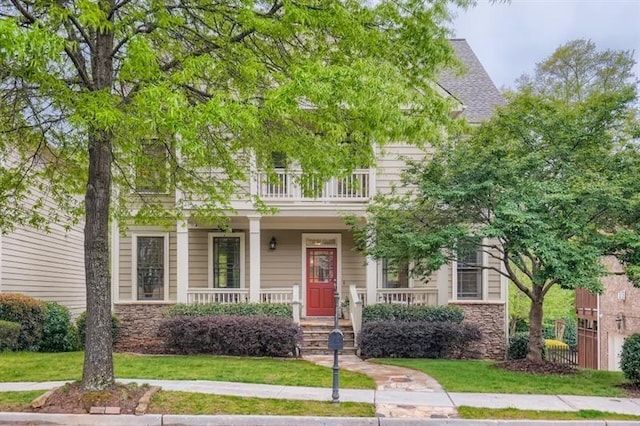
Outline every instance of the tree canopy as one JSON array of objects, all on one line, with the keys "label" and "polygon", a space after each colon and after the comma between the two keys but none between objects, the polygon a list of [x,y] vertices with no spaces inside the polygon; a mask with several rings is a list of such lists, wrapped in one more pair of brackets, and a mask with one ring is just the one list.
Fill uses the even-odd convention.
[{"label": "tree canopy", "polygon": [[[32,183],[43,182],[46,195],[68,202],[73,210],[73,195],[84,193],[84,203],[74,207],[85,212],[85,263],[87,279],[87,347],[83,380],[86,388],[102,388],[113,382],[109,308],[108,220],[110,211],[130,214],[126,204],[138,188],[136,182],[154,177],[139,171],[147,169],[168,171],[155,176],[163,182],[162,196],[143,195],[136,200],[136,219],[180,218],[185,202],[200,200],[198,214],[213,221],[226,214],[233,193],[240,192],[250,170],[273,168],[272,153],[280,153],[297,162],[306,173],[322,179],[372,162],[372,144],[398,140],[420,143],[439,139],[450,124],[448,102],[437,94],[432,82],[439,69],[455,64],[446,27],[450,5],[468,6],[469,0],[388,0],[376,1],[304,0],[143,1],[115,0],[50,2],[0,0],[0,90],[1,102],[0,141],[3,157],[13,156],[14,171],[2,171],[0,207],[21,205]],[[4,231],[17,223],[44,223],[50,212],[34,209],[35,214],[16,208],[11,219],[0,222]],[[174,207],[164,202],[180,192]],[[112,204],[113,182],[120,191]],[[259,208],[259,200],[249,199]]]},{"label": "tree canopy", "polygon": [[370,210],[373,219],[370,224],[358,230],[358,238],[372,256],[397,261],[414,261],[417,273],[426,275],[471,249],[479,248],[502,263],[503,267],[493,267],[494,271],[507,277],[531,300],[530,321],[531,332],[529,359],[541,362],[542,341],[541,337],[542,303],[547,292],[554,286],[570,289],[581,287],[598,292],[601,288],[601,276],[606,273],[600,258],[610,254],[622,259],[630,278],[639,285],[640,245],[640,151],[636,134],[629,134],[629,107],[635,100],[635,92],[626,89],[618,92],[592,94],[584,100],[570,103],[525,92],[516,96],[488,122],[466,135],[440,146],[428,161],[414,164],[406,171],[404,185],[411,189],[407,195],[379,198]]}]

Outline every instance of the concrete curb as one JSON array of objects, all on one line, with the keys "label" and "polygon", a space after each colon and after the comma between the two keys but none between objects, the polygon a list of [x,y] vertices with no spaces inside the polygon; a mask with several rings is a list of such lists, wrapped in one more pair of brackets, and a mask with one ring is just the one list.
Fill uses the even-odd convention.
[{"label": "concrete curb", "polygon": [[146,415],[142,416],[124,415],[107,416],[80,414],[7,413],[6,413],[0,411],[0,425],[27,425],[112,426],[120,425],[137,426],[248,426],[293,426],[297,425],[324,426],[415,426],[421,425],[436,426],[499,426],[506,425],[529,426],[638,426],[638,421],[610,421],[600,420],[570,421],[546,420],[495,420],[386,418],[322,417],[286,416],[265,416],[249,415],[245,416],[219,415]]}]

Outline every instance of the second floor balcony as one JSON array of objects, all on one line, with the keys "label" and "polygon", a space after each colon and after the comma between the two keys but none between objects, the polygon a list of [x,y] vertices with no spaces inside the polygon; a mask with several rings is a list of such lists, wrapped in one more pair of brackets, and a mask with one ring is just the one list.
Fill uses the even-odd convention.
[{"label": "second floor balcony", "polygon": [[276,170],[275,174],[258,173],[257,186],[257,195],[262,199],[268,202],[301,202],[308,201],[313,202],[362,203],[368,201],[374,192],[373,186],[375,181],[374,171],[369,169],[358,169],[346,177],[332,178],[325,182],[312,179],[304,179],[301,171],[289,170]]}]

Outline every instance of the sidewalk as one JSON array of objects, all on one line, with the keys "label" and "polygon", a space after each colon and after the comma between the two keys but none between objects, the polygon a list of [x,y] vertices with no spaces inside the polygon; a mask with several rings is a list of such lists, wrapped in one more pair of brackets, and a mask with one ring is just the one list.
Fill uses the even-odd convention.
[{"label": "sidewalk", "polygon": [[[448,392],[444,391],[368,390],[340,389],[340,402],[361,402],[379,405],[394,405],[409,410],[413,407],[427,411],[431,409],[454,409],[459,406],[495,408],[513,408],[529,410],[571,411],[590,410],[636,415],[640,416],[640,399],[559,395],[533,395]],[[129,383],[134,382],[160,386],[165,390],[203,393],[247,397],[304,400],[331,401],[332,389],[320,388],[208,381],[155,380],[140,379],[118,379],[119,382]],[[0,383],[0,392],[15,391],[46,390],[63,385],[66,382],[22,382],[8,383]],[[421,418],[416,415],[396,415],[390,417]]]}]

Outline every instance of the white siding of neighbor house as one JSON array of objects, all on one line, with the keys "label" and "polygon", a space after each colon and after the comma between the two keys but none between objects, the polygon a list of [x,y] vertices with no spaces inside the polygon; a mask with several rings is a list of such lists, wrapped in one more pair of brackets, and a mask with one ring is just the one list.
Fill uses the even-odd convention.
[{"label": "white siding of neighbor house", "polygon": [[422,148],[406,144],[396,143],[381,148],[377,157],[376,184],[377,193],[386,194],[390,193],[393,186],[399,186],[401,181],[402,172],[406,169],[406,161],[409,160],[415,161],[423,159],[428,153],[428,148]]},{"label": "white siding of neighbor house", "polygon": [[[49,232],[26,227],[19,227],[0,238],[2,246],[0,264],[0,291],[8,293],[21,293],[41,300],[57,302],[69,308],[74,316],[85,310],[86,298],[84,260],[84,241],[82,224],[73,225],[68,232],[60,224],[49,224]],[[34,194],[25,203],[33,203],[38,195]],[[49,201],[45,203],[46,208],[53,207],[53,203]]]},{"label": "white siding of neighbor house", "polygon": [[169,294],[168,301],[175,301],[177,297],[177,287],[176,264],[177,257],[176,244],[176,234],[175,230],[168,231],[161,228],[139,227],[130,227],[127,232],[126,236],[120,236],[119,247],[120,262],[119,267],[119,282],[118,301],[132,301],[132,262],[133,258],[132,247],[132,236],[138,232],[142,233],[147,232],[154,232],[163,233],[168,232],[169,240]]}]

